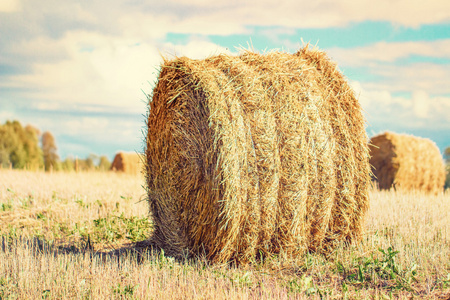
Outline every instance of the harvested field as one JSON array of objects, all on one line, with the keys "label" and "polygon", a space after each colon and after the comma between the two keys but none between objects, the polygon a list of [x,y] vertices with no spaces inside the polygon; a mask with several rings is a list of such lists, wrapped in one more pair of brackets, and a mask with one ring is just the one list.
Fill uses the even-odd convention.
[{"label": "harvested field", "polygon": [[371,202],[362,240],[349,247],[338,246],[327,257],[313,252],[292,259],[276,254],[258,263],[237,267],[226,264],[211,264],[203,257],[177,260],[160,252],[143,248],[133,242],[145,240],[153,229],[152,223],[147,223],[147,203],[141,199],[146,193],[142,186],[145,179],[139,176],[112,172],[53,173],[0,170],[0,299],[250,299],[450,299],[450,193],[444,193],[436,196],[415,191],[409,192],[369,190]]}]

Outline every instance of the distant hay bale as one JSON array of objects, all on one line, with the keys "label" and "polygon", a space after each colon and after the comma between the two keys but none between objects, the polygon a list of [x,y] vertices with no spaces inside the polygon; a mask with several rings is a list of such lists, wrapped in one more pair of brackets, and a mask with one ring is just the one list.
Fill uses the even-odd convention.
[{"label": "distant hay bale", "polygon": [[154,224],[154,231],[151,241],[170,255],[178,257],[203,253],[213,262],[230,262],[246,263],[262,255],[277,253],[299,255],[308,250],[327,251],[341,241],[349,242],[360,237],[362,230],[362,219],[368,207],[368,188],[370,181],[370,170],[366,135],[360,105],[343,76],[323,52],[306,47],[295,54],[273,52],[263,55],[246,51],[238,57],[220,55],[201,60],[194,60],[184,57],[164,62],[149,105],[148,128],[146,147],[146,168],[149,202]]},{"label": "distant hay bale", "polygon": [[138,174],[142,172],[143,168],[143,164],[142,159],[140,155],[136,153],[130,153],[121,152],[117,153],[111,165],[111,170],[113,171],[117,171],[126,173],[131,174]]},{"label": "distant hay bale", "polygon": [[428,139],[407,135],[403,135],[390,132],[387,132],[376,136],[371,139],[369,147],[371,157],[370,162],[374,176],[380,189],[388,189],[392,188],[406,190],[419,190],[432,193],[438,193],[443,191],[445,182],[445,166],[440,152],[435,143]]}]

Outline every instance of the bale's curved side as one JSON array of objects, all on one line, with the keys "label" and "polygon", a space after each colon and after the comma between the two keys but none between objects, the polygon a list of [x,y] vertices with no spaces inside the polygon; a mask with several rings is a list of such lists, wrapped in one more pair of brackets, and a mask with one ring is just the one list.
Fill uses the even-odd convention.
[{"label": "bale's curved side", "polygon": [[202,60],[180,58],[164,63],[150,104],[146,153],[149,202],[155,225],[153,241],[171,255],[180,256],[186,251],[190,254],[205,253],[210,260],[221,262],[233,260],[246,263],[261,254],[281,253],[296,255],[308,250],[322,250],[335,245],[339,241],[360,237],[362,217],[367,210],[369,169],[364,122],[358,102],[340,73],[322,52],[305,48],[296,55],[275,52],[264,55],[247,52],[238,57],[221,55]]},{"label": "bale's curved side", "polygon": [[380,189],[388,189],[392,188],[404,190],[419,190],[431,193],[438,193],[443,191],[445,180],[445,166],[440,152],[435,143],[428,139],[407,135],[403,135],[390,132],[386,132],[372,138],[370,144],[371,157],[370,162],[377,182]]},{"label": "bale's curved side", "polygon": [[296,54],[301,58],[306,59],[320,74],[319,81],[322,91],[322,96],[328,103],[324,106],[328,111],[328,119],[332,128],[332,135],[337,142],[334,152],[333,161],[334,170],[337,181],[334,191],[334,202],[332,210],[333,217],[330,221],[326,240],[330,242],[344,240],[351,240],[362,235],[362,219],[368,208],[369,201],[367,192],[370,179],[370,168],[367,162],[368,158],[367,136],[365,130],[365,121],[361,113],[361,107],[352,90],[344,77],[339,71],[336,64],[330,60],[324,52],[311,50],[305,47]]},{"label": "bale's curved side", "polygon": [[277,219],[276,234],[272,237],[273,251],[284,251],[293,254],[301,253],[308,249],[319,249],[328,226],[333,202],[333,192],[336,188],[336,182],[332,160],[336,141],[330,138],[332,131],[330,125],[327,104],[317,83],[320,75],[303,60],[291,55],[280,55],[276,53],[267,53],[267,59],[263,60],[253,53],[247,53],[241,58],[257,71],[269,100],[268,106],[273,107],[273,113],[276,119],[280,167],[276,221]]}]

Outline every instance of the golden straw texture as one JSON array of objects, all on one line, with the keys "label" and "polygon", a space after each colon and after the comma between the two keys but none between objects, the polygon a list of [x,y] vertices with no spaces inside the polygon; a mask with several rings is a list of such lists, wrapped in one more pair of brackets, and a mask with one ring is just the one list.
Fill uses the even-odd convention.
[{"label": "golden straw texture", "polygon": [[184,57],[164,62],[150,103],[146,147],[147,168],[146,172],[150,207],[155,227],[152,242],[174,256],[205,254],[212,262],[230,262],[246,263],[258,257],[278,253],[297,256],[308,250],[327,251],[341,241],[351,241],[360,237],[362,228],[362,219],[368,207],[368,188],[370,180],[369,158],[363,116],[358,102],[343,76],[323,52],[306,47],[295,54],[272,52],[263,55],[247,51],[238,56],[219,55],[202,60],[194,60]]},{"label": "golden straw texture", "polygon": [[390,132],[386,132],[372,138],[369,145],[371,157],[370,162],[372,166],[372,171],[380,189],[389,189],[391,188],[407,190],[413,189],[436,194],[444,191],[445,177],[445,166],[440,152],[435,143],[428,139],[407,135],[403,135]]}]

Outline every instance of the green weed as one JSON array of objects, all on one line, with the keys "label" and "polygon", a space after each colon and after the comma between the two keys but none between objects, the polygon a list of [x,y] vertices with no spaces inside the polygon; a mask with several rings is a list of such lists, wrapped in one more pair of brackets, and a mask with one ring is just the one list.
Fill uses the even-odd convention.
[{"label": "green weed", "polygon": [[90,237],[93,243],[102,242],[115,242],[121,239],[127,239],[133,242],[144,240],[148,237],[150,228],[149,220],[146,217],[142,218],[134,217],[136,216],[126,217],[123,212],[120,216],[110,215],[81,223],[76,223],[72,232],[73,236],[77,234],[84,238]]},{"label": "green weed", "polygon": [[134,285],[134,286],[130,284],[129,285],[125,285],[123,286],[119,283],[116,288],[113,289],[113,293],[117,296],[121,296],[126,298],[127,299],[134,299],[134,297],[133,297],[135,292],[138,287],[138,285]]},{"label": "green weed", "polygon": [[85,203],[83,200],[83,199],[78,198],[74,201],[78,204],[79,204],[80,207],[86,209],[87,207],[88,209],[90,205],[89,203]]},{"label": "green weed", "polygon": [[9,200],[5,203],[1,203],[0,206],[0,211],[12,211],[13,207],[13,203],[12,200]]},{"label": "green weed", "polygon": [[397,264],[396,257],[399,251],[394,251],[392,247],[388,247],[386,250],[379,248],[378,250],[381,255],[381,258],[375,258],[373,254],[369,257],[360,257],[355,260],[353,265],[349,268],[345,268],[343,264],[339,262],[336,263],[336,268],[337,272],[343,275],[343,290],[346,290],[346,284],[361,285],[378,285],[382,281],[389,281],[392,283],[385,286],[396,289],[411,291],[411,284],[417,280],[417,265],[413,263],[410,267],[403,269]]}]

